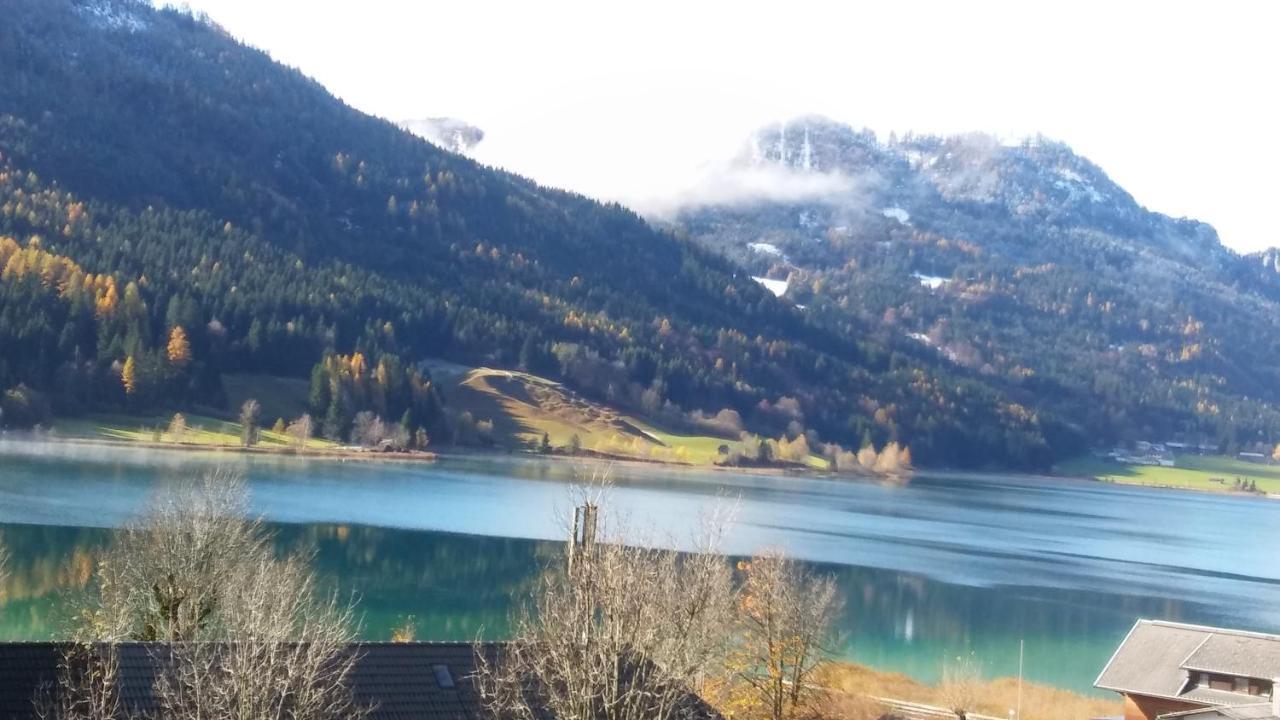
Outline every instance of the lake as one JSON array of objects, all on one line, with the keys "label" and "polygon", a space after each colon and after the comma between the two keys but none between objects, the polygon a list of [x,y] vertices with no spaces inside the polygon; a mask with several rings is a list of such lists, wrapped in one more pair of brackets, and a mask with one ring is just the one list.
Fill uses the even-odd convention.
[{"label": "lake", "polygon": [[[1067,480],[987,475],[921,476],[900,484],[622,465],[614,467],[610,500],[638,539],[686,549],[705,514],[732,505],[736,518],[724,549],[743,555],[768,547],[780,548],[834,575],[845,594],[843,653],[849,659],[935,681],[945,659],[972,652],[989,675],[1016,675],[1020,641],[1025,642],[1025,675],[1032,680],[1086,692],[1133,620],[1141,616],[1280,632],[1280,565],[1274,561],[1280,530],[1280,502]],[[359,596],[365,638],[388,639],[392,628],[412,621],[419,639],[502,638],[513,599],[521,597],[540,565],[556,557],[576,466],[567,462],[503,456],[446,456],[431,464],[326,461],[0,440],[0,535],[12,553],[11,572],[0,614],[0,638],[45,639],[60,633],[65,597],[85,586],[97,548],[163,484],[217,465],[238,468],[249,477],[254,511],[271,521],[280,543],[313,545],[325,581]]]}]

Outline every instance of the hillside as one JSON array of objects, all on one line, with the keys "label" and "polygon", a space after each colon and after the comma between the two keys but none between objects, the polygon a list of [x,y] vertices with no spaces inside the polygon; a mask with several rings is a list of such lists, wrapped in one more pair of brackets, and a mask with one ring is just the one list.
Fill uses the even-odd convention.
[{"label": "hillside", "polygon": [[909,443],[919,463],[1040,467],[1079,444],[1079,436],[1045,414],[1020,413],[996,383],[854,323],[817,322],[763,289],[729,260],[647,224],[636,214],[485,167],[345,105],[312,80],[231,38],[210,22],[135,0],[9,0],[0,12],[0,362],[4,423],[18,425],[85,411],[149,413],[192,405],[225,406],[228,376],[267,375],[311,380],[308,406],[323,434],[345,441],[360,411],[426,430],[439,442],[468,435],[419,362],[425,357],[538,373],[608,405],[647,416],[677,415],[691,421],[729,410],[762,435],[810,436],[849,447]]},{"label": "hillside", "polygon": [[[500,448],[569,455],[584,454],[669,463],[707,466],[728,464],[745,452],[741,425],[721,418],[685,425],[678,416],[666,419],[683,425],[678,428],[663,427],[660,422],[623,412],[584,397],[560,383],[524,372],[486,368],[472,368],[432,362],[432,375],[438,381],[450,406],[492,426],[490,438]],[[787,458],[777,457],[777,466],[795,465],[826,469],[829,464],[817,454],[797,450]],[[773,441],[775,455],[781,443]]]},{"label": "hillside", "polygon": [[[1083,430],[1093,443],[1180,438],[1230,449],[1273,445],[1280,437],[1280,274],[1275,273],[1274,253],[1244,258],[1223,247],[1210,225],[1147,211],[1098,167],[1060,143],[1039,138],[1008,146],[986,136],[876,138],[873,134],[814,116],[760,130],[731,165],[734,172],[772,174],[778,198],[684,208],[671,227],[742,264],[753,276],[784,282],[783,299],[805,309],[812,322],[836,329],[866,328],[883,343],[907,342],[1000,388],[1028,414],[1047,413]],[[799,196],[788,188],[810,188]]]}]

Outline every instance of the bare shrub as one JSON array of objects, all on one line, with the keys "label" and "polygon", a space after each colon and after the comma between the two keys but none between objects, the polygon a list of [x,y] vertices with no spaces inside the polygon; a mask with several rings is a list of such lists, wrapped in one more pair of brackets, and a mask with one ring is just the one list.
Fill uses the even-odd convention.
[{"label": "bare shrub", "polygon": [[78,646],[94,650],[69,653],[62,673],[55,717],[92,719],[112,702],[118,702],[112,669],[115,644],[126,641],[158,641],[152,659],[159,671],[154,688],[161,718],[282,718],[323,720],[360,717],[366,712],[354,703],[346,683],[356,659],[347,649],[353,638],[353,608],[334,597],[320,598],[308,553],[298,552],[278,558],[272,539],[259,520],[247,520],[247,491],[240,476],[216,471],[156,496],[141,518],[121,530],[101,557],[95,579],[95,592],[89,594],[79,614]]},{"label": "bare shrub", "polygon": [[182,442],[185,438],[188,429],[188,425],[185,416],[181,413],[175,413],[172,417],[168,427],[167,432],[171,439],[175,442]]},{"label": "bare shrub", "polygon": [[250,398],[244,401],[240,409],[239,420],[241,427],[241,442],[244,447],[250,447],[258,443],[259,437],[259,431],[258,424],[261,413],[261,404],[255,399]]},{"label": "bare shrub", "polygon": [[981,699],[983,682],[979,664],[973,654],[958,657],[944,665],[942,680],[937,691],[944,706],[954,712],[960,720],[965,720],[968,714],[975,711]]},{"label": "bare shrub", "polygon": [[309,414],[304,413],[286,427],[286,432],[291,438],[295,446],[299,448],[304,447],[313,434],[314,430],[313,420]]},{"label": "bare shrub", "polygon": [[[638,547],[623,543],[634,538],[612,527],[616,519],[595,509],[607,503],[607,490],[590,484],[581,493],[565,561],[548,567],[539,578],[531,605],[515,619],[515,641],[499,658],[479,657],[481,694],[493,717],[526,720],[549,717],[625,720],[706,717],[706,707],[692,707],[691,690],[730,716],[749,718],[823,717],[839,705],[828,693],[815,690],[815,674],[827,664],[833,625],[841,605],[833,582],[774,552],[740,564],[742,579],[735,583],[733,569],[718,548],[729,523],[727,514],[719,514],[706,521],[693,555]],[[590,530],[599,518],[603,541],[592,544]]]},{"label": "bare shrub", "polygon": [[479,685],[486,704],[494,717],[530,720],[543,717],[657,720],[680,717],[690,712],[691,692],[724,670],[731,637],[735,597],[731,568],[717,549],[722,532],[713,520],[699,542],[702,553],[690,555],[625,545],[623,533],[607,533],[604,541],[573,548],[573,561],[548,566],[539,579],[531,607],[516,618],[513,642],[497,661],[480,657]]}]

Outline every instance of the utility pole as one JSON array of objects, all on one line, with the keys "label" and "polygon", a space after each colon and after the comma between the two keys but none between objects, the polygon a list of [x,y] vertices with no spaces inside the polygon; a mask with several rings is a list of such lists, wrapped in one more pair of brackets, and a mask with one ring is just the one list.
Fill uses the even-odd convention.
[{"label": "utility pole", "polygon": [[1023,676],[1024,654],[1025,639],[1020,639],[1019,654],[1018,686],[1017,693],[1016,720],[1021,720],[1021,710],[1022,692]]}]

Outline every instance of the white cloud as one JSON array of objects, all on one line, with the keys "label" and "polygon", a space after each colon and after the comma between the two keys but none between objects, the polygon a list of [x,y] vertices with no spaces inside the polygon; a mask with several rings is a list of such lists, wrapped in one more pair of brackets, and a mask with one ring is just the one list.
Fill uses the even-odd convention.
[{"label": "white cloud", "polygon": [[840,173],[803,172],[780,166],[735,167],[724,165],[704,174],[689,185],[658,196],[629,198],[631,205],[642,214],[668,219],[681,209],[702,206],[735,206],[766,201],[788,203],[813,201],[845,206],[860,202],[861,191],[871,182],[871,178],[853,177]]}]

